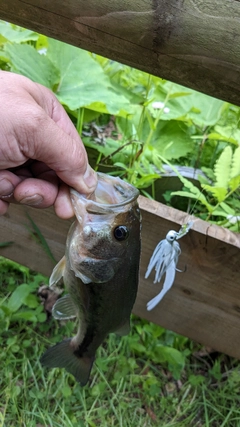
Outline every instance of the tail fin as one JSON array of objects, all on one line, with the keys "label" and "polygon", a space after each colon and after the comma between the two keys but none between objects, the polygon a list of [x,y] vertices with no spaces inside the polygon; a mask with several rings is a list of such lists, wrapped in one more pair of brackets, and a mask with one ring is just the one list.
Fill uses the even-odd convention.
[{"label": "tail fin", "polygon": [[78,382],[83,386],[88,382],[90,374],[94,359],[93,357],[85,356],[79,356],[77,352],[71,345],[71,339],[63,341],[48,349],[43,355],[40,360],[42,365],[51,368],[57,367],[60,368],[64,368],[75,377]]}]

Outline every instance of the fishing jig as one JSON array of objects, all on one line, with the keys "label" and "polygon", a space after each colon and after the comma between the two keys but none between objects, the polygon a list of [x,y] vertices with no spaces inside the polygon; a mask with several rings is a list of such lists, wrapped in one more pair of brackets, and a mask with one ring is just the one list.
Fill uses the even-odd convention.
[{"label": "fishing jig", "polygon": [[177,241],[188,233],[193,224],[193,221],[189,221],[187,224],[183,224],[178,232],[171,230],[167,233],[166,238],[160,241],[156,247],[150,260],[145,276],[147,279],[151,273],[154,268],[155,270],[155,275],[154,284],[160,281],[165,273],[165,278],[161,292],[151,300],[147,304],[147,310],[149,311],[156,307],[157,304],[161,301],[164,296],[171,288],[174,282],[175,276],[176,268],[179,256],[181,253],[180,245]]}]

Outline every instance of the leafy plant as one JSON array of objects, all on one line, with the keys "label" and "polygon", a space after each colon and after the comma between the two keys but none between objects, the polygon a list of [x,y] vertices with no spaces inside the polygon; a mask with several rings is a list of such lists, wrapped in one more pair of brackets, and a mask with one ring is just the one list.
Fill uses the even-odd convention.
[{"label": "leafy plant", "polygon": [[236,191],[239,191],[240,185],[240,146],[233,151],[231,147],[227,145],[214,165],[213,171],[204,168],[205,173],[210,175],[208,177],[213,179],[212,185],[206,184],[206,179],[200,178],[202,182],[202,189],[206,191],[211,197],[211,204],[207,201],[207,197],[196,187],[188,182],[184,179],[180,178],[184,185],[183,191],[172,192],[172,195],[192,198],[199,202],[207,208],[206,219],[209,220],[212,215],[228,218],[235,215],[235,208],[238,206],[234,199],[230,200],[229,204],[226,203]]},{"label": "leafy plant", "polygon": [[[9,281],[3,292],[3,288],[1,289],[0,298],[0,320],[1,330],[4,331],[8,330],[10,324],[14,324],[15,322],[28,321],[36,323],[37,322],[43,322],[46,320],[46,316],[41,305],[39,305],[39,300],[36,294],[36,290],[41,282],[43,281],[43,276],[38,275],[32,283],[22,283],[15,285],[13,290],[11,279],[11,273],[9,279]],[[9,261],[7,262],[2,258],[0,258],[0,264],[2,276],[3,278],[4,266],[8,264],[8,276],[9,274],[9,266],[11,266],[14,273],[15,268],[19,269],[18,264]],[[28,279],[23,268],[24,275],[23,279]],[[27,275],[29,270],[25,268]],[[2,284],[4,283],[2,279]]]},{"label": "leafy plant", "polygon": [[[0,25],[1,38],[0,65],[2,69],[8,69],[26,76],[52,89],[68,113],[82,137],[87,148],[90,162],[98,170],[119,175],[140,189],[146,196],[155,198],[154,182],[161,177],[159,173],[164,174],[163,161],[177,166],[182,165],[202,169],[215,183],[211,191],[209,181],[202,188],[202,192],[190,182],[183,181],[185,186],[182,192],[178,192],[178,197],[187,197],[194,198],[200,202],[195,204],[194,213],[218,223],[221,211],[224,225],[232,227],[227,215],[236,217],[239,210],[238,181],[237,175],[227,176],[227,152],[232,163],[231,175],[238,169],[240,137],[239,123],[240,117],[240,109],[237,107],[112,61],[2,21]],[[206,211],[202,211],[201,205],[205,206]]]}]

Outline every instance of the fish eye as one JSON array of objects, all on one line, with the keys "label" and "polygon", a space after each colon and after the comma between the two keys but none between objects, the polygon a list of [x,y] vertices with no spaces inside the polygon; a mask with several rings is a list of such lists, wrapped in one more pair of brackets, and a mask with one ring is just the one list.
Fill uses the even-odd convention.
[{"label": "fish eye", "polygon": [[127,227],[125,226],[119,225],[121,226],[116,227],[114,230],[114,236],[117,240],[122,241],[127,239],[129,234],[129,231]]}]

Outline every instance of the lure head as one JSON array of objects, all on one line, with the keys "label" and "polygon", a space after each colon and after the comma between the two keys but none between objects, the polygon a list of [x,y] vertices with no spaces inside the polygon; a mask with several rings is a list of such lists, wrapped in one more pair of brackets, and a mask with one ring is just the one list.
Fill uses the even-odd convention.
[{"label": "lure head", "polygon": [[174,242],[177,238],[178,234],[179,233],[174,230],[170,230],[167,234],[166,236],[166,240],[170,243]]}]

